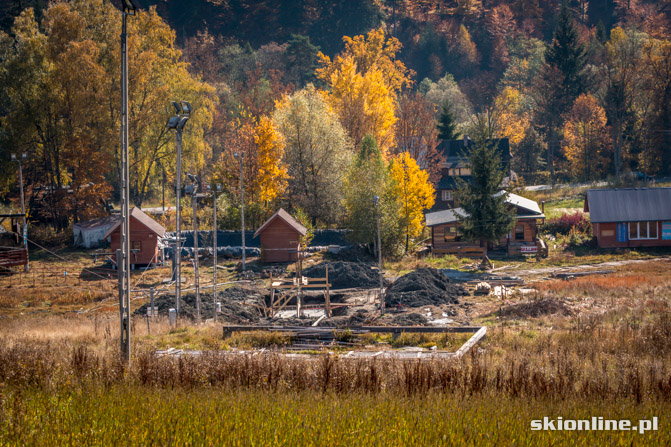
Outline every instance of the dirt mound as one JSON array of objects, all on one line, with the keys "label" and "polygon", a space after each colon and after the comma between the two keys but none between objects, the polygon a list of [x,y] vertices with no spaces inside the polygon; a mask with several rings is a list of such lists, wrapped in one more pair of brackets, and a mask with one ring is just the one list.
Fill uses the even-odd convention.
[{"label": "dirt mound", "polygon": [[368,288],[379,287],[380,281],[380,277],[377,269],[374,269],[370,264],[338,261],[321,263],[304,270],[304,276],[312,278],[324,278],[326,274],[326,266],[328,266],[328,277],[331,288],[335,289],[358,288]]},{"label": "dirt mound", "polygon": [[506,306],[502,308],[496,313],[499,317],[511,319],[518,318],[534,318],[546,315],[558,314],[568,316],[574,313],[564,302],[554,298],[543,298],[545,299],[523,302]]},{"label": "dirt mound", "polygon": [[[220,320],[238,323],[255,322],[262,316],[258,305],[262,304],[264,297],[260,292],[254,289],[239,287],[233,287],[217,293],[221,304],[221,313],[217,316]],[[194,293],[182,295],[180,306],[180,317],[196,320],[196,307],[196,298]],[[201,315],[203,320],[213,318],[215,309],[212,294],[201,293]],[[167,317],[169,309],[175,307],[174,295],[165,295],[155,299],[155,305],[158,309],[159,316]],[[149,302],[136,310],[135,315],[146,315]]]},{"label": "dirt mound", "polygon": [[398,278],[387,290],[386,299],[386,307],[393,307],[401,306],[408,307],[417,307],[430,305],[451,304],[459,304],[458,297],[469,295],[469,292],[462,286],[450,283],[449,279],[434,268],[422,268]]},{"label": "dirt mound", "polygon": [[421,326],[426,325],[428,321],[426,317],[418,313],[405,313],[397,315],[393,318],[392,323],[393,325],[402,326]]}]

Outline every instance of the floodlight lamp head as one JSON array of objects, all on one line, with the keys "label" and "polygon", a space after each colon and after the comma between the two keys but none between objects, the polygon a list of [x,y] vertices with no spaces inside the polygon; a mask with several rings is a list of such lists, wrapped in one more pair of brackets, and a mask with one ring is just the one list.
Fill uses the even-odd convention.
[{"label": "floodlight lamp head", "polygon": [[374,196],[373,200],[375,205],[377,205],[379,202],[379,196],[375,195],[377,196]]},{"label": "floodlight lamp head", "polygon": [[179,117],[179,122],[177,125],[177,130],[181,131],[183,129],[189,118],[188,116],[184,116],[180,118]]},{"label": "floodlight lamp head", "polygon": [[171,129],[177,129],[177,126],[178,128],[180,118],[177,116],[173,116],[172,118],[171,116],[167,123],[167,127]]},{"label": "floodlight lamp head", "polygon": [[15,153],[11,153],[11,160],[13,161],[17,161],[16,155]]},{"label": "floodlight lamp head", "polygon": [[20,157],[24,160],[28,159],[27,158],[27,153],[23,152],[25,153],[22,153],[22,157]]},{"label": "floodlight lamp head", "polygon": [[125,13],[134,14],[137,8],[136,1],[134,0],[122,0],[122,4],[123,10]]},{"label": "floodlight lamp head", "polygon": [[180,101],[181,107],[181,113],[184,115],[190,115],[192,111],[192,108],[189,102],[187,101]]},{"label": "floodlight lamp head", "polygon": [[182,109],[181,108],[180,104],[176,101],[173,101],[171,102],[175,110],[175,113],[179,115],[180,114]]}]

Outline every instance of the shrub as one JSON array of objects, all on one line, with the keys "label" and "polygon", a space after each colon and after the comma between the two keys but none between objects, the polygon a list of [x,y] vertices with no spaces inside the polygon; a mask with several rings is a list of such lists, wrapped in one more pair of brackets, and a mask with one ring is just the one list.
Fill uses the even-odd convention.
[{"label": "shrub", "polygon": [[547,220],[543,227],[543,231],[547,233],[554,234],[568,235],[572,233],[582,233],[586,235],[591,235],[591,222],[585,214],[581,212],[575,212],[577,213],[569,214],[565,213],[559,217],[547,219]]}]

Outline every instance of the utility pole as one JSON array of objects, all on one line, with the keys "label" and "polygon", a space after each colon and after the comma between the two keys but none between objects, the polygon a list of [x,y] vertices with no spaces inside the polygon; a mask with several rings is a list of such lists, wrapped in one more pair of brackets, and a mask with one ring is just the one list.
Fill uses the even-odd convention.
[{"label": "utility pole", "polygon": [[175,262],[175,306],[176,314],[179,315],[181,292],[181,244],[182,240],[181,233],[181,170],[182,136],[184,127],[190,117],[192,109],[190,103],[186,101],[177,102],[173,100],[172,104],[175,109],[177,114],[168,120],[167,127],[176,131],[177,162],[176,167],[176,235],[174,260]]},{"label": "utility pole", "polygon": [[217,292],[217,267],[218,263],[217,254],[217,235],[218,237],[217,228],[217,193],[220,187],[220,183],[212,185],[213,203],[213,302],[215,311],[214,312],[214,321],[217,322],[217,305],[218,301]]},{"label": "utility pole", "polygon": [[380,284],[380,309],[382,314],[384,314],[386,305],[385,300],[383,293],[384,287],[383,283],[382,268],[381,243],[380,225],[379,206],[379,196],[374,196],[374,202],[376,209],[377,231],[377,238],[378,264]]},{"label": "utility pole", "polygon": [[195,282],[196,300],[197,322],[201,323],[201,305],[199,281],[199,246],[198,239],[197,216],[197,185],[194,185],[194,191],[192,197],[193,218],[194,236],[194,268]]},{"label": "utility pole", "polygon": [[234,157],[239,157],[240,161],[240,177],[241,199],[241,215],[242,237],[242,271],[245,271],[246,252],[245,241],[245,229],[244,206],[244,193],[243,172],[243,168],[244,150],[239,155],[235,152]]},{"label": "utility pole", "polygon": [[11,160],[17,162],[19,170],[19,175],[20,197],[21,202],[22,222],[22,229],[23,247],[26,253],[26,263],[24,267],[24,272],[29,272],[28,248],[27,245],[27,227],[26,214],[24,193],[22,173],[22,167],[21,160],[27,160],[27,153],[22,153],[20,160],[13,152],[11,155]]},{"label": "utility pole", "polygon": [[128,72],[127,49],[127,16],[135,14],[136,7],[133,0],[123,0],[122,5],[122,29],[120,38],[121,44],[121,168],[121,250],[117,254],[117,266],[119,274],[120,322],[120,336],[122,356],[127,363],[131,361],[130,318],[131,285],[130,276],[130,245],[129,182],[128,115]]}]

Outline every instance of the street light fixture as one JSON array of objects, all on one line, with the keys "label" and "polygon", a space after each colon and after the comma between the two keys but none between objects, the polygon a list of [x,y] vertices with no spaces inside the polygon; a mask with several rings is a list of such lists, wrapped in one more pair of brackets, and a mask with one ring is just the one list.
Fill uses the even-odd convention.
[{"label": "street light fixture", "polygon": [[25,152],[21,154],[21,159],[17,158],[16,153],[11,153],[11,160],[17,162],[19,169],[19,175],[20,197],[21,202],[22,222],[22,229],[23,247],[26,252],[26,263],[24,267],[25,272],[29,272],[29,267],[27,253],[27,226],[25,204],[23,183],[22,172],[22,167],[21,160],[27,160],[27,155]]},{"label": "street light fixture", "polygon": [[176,231],[175,252],[174,256],[175,264],[175,310],[179,316],[181,293],[181,193],[181,168],[182,140],[183,130],[190,117],[191,107],[189,103],[185,101],[181,102],[188,104],[188,108],[183,108],[181,104],[173,100],[172,104],[177,114],[178,115],[170,117],[167,123],[167,127],[176,131],[177,160],[176,167]]},{"label": "street light fixture", "polygon": [[239,154],[234,152],[234,157],[239,158],[240,162],[240,177],[241,199],[241,216],[242,238],[242,271],[245,271],[246,252],[245,239],[245,230],[244,207],[244,193],[243,172],[243,168],[244,150]]}]

